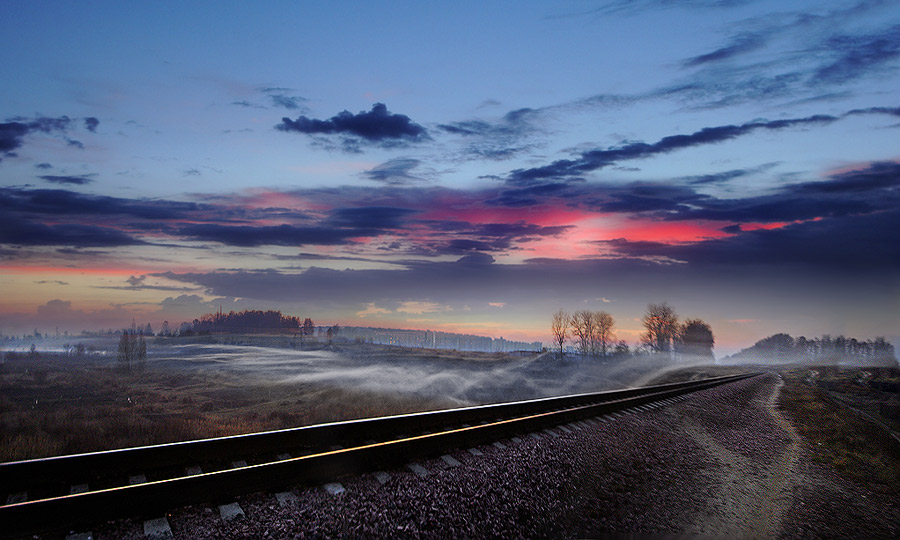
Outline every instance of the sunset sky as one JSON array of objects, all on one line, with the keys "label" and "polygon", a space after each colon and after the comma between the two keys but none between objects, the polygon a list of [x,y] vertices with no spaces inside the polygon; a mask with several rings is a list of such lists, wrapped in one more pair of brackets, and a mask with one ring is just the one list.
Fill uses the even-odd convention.
[{"label": "sunset sky", "polygon": [[433,329],[549,342],[550,315],[559,308],[605,310],[615,317],[619,337],[634,344],[647,303],[669,302],[682,317],[700,317],[712,325],[720,357],[778,331],[799,335],[843,334],[863,339],[884,335],[900,346],[900,7],[897,1],[670,0],[538,2],[56,2],[7,0],[0,7],[0,332],[118,328],[136,321],[174,324],[217,309],[277,309],[325,324]]}]

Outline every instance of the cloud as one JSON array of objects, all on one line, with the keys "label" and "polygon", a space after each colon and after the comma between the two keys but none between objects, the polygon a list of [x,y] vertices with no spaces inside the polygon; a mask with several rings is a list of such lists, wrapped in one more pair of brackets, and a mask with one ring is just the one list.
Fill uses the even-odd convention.
[{"label": "cloud", "polygon": [[771,162],[751,168],[730,170],[717,173],[684,177],[680,179],[692,185],[722,184],[735,179],[764,172],[781,164],[781,162]]},{"label": "cloud", "polygon": [[126,280],[127,283],[133,287],[137,287],[143,285],[143,283],[147,277],[146,275],[142,275],[138,277],[133,275]]},{"label": "cloud", "polygon": [[471,253],[460,258],[456,261],[458,265],[461,265],[470,267],[475,266],[475,267],[493,264],[495,261],[494,257],[485,253]]},{"label": "cloud", "polygon": [[[65,215],[74,216],[119,215],[136,217],[149,220],[162,220],[192,217],[197,218],[200,211],[209,210],[210,207],[191,202],[139,199],[131,199],[85,194],[59,189],[38,189],[30,190],[11,188],[0,188],[0,208],[6,212],[38,216],[60,216]],[[218,216],[222,219],[228,216]]]},{"label": "cloud", "polygon": [[297,96],[290,96],[282,94],[270,94],[270,98],[274,106],[292,110],[306,110],[306,107],[301,103],[307,99]]},{"label": "cloud", "polygon": [[513,185],[528,186],[540,183],[546,179],[563,178],[580,178],[587,173],[610,166],[622,161],[646,158],[687,148],[729,141],[762,130],[778,130],[791,128],[821,126],[832,124],[849,115],[872,114],[896,114],[892,108],[871,108],[869,109],[857,109],[838,116],[826,115],[815,115],[804,117],[769,121],[759,120],[737,125],[727,125],[707,127],[693,133],[667,136],[654,143],[633,142],[617,147],[584,151],[579,158],[558,160],[548,165],[526,169],[516,169],[509,174],[507,182]]},{"label": "cloud", "polygon": [[92,175],[43,175],[38,177],[51,183],[77,185],[83,185],[93,181],[91,177]]},{"label": "cloud", "polygon": [[376,166],[369,170],[364,172],[363,175],[367,179],[379,182],[386,185],[394,186],[407,185],[427,182],[427,180],[421,176],[413,174],[412,171],[420,166],[422,162],[418,159],[406,158],[395,158]]},{"label": "cloud", "polygon": [[5,123],[0,123],[0,152],[8,154],[23,146],[25,137],[34,133],[43,133],[47,134],[58,133],[66,133],[72,121],[65,115],[57,118],[43,117],[32,118],[16,117]]},{"label": "cloud", "polygon": [[612,148],[583,151],[579,159],[569,160],[558,160],[548,165],[527,169],[518,169],[511,172],[508,181],[516,185],[530,185],[534,182],[549,178],[578,177],[595,170],[603,168],[625,160],[640,159],[691,147],[728,141],[759,130],[775,130],[816,125],[826,125],[838,121],[839,117],[827,115],[816,115],[807,117],[769,121],[754,121],[739,125],[725,125],[704,128],[693,133],[667,136],[654,143],[635,142]]},{"label": "cloud", "polygon": [[873,33],[865,34],[839,34],[828,37],[822,48],[829,53],[830,58],[815,70],[809,81],[809,85],[840,84],[856,80],[869,72],[886,66],[900,57],[900,23]]},{"label": "cloud", "polygon": [[111,228],[80,224],[49,225],[2,217],[0,221],[0,244],[27,246],[62,245],[76,247],[113,247],[146,244],[124,232]]},{"label": "cloud", "polygon": [[187,224],[176,227],[173,231],[177,235],[187,239],[205,241],[212,241],[232,246],[253,247],[264,245],[300,246],[309,245],[336,245],[352,243],[353,238],[377,235],[380,231],[372,229],[337,229],[329,227],[301,227],[289,225],[263,226],[230,226],[214,224]]},{"label": "cloud", "polygon": [[88,131],[92,132],[96,132],[96,128],[99,126],[100,122],[97,118],[93,117],[88,117],[84,119],[84,126]]},{"label": "cloud", "polygon": [[451,307],[434,302],[424,301],[406,301],[400,303],[400,306],[395,310],[399,313],[403,313],[415,315],[419,315],[429,313],[435,313],[439,312],[452,311]]},{"label": "cloud", "polygon": [[503,308],[506,306],[506,302],[488,302],[488,306],[493,307],[499,308]]},{"label": "cloud", "polygon": [[741,265],[770,267],[790,265],[801,265],[818,271],[851,270],[875,271],[879,269],[896,272],[896,261],[900,260],[900,245],[896,241],[895,231],[900,229],[900,210],[888,210],[864,215],[846,215],[794,224],[771,230],[740,231],[728,238],[708,240],[689,244],[676,245],[653,242],[632,242],[622,239],[607,242],[620,254],[631,257],[665,257],[686,262],[693,266],[737,266]]},{"label": "cloud", "polygon": [[281,131],[302,133],[309,135],[335,135],[344,137],[344,148],[351,149],[362,144],[373,144],[381,146],[395,146],[423,141],[429,139],[426,129],[420,125],[415,123],[406,115],[390,113],[384,104],[376,103],[369,112],[363,111],[355,115],[346,110],[329,119],[321,120],[301,116],[294,120],[285,117],[275,128]]},{"label": "cloud", "polygon": [[365,309],[364,309],[355,313],[357,317],[364,318],[370,315],[377,315],[388,314],[392,313],[390,310],[378,307],[373,303],[367,303]]},{"label": "cloud", "polygon": [[52,169],[53,168],[51,164],[49,163],[43,162],[41,163],[35,164],[35,168],[41,169],[44,170]]},{"label": "cloud", "polygon": [[438,128],[447,133],[460,136],[470,140],[462,152],[462,157],[469,158],[500,160],[505,160],[530,149],[535,145],[522,142],[540,131],[534,123],[543,112],[530,108],[522,108],[510,111],[498,121],[471,120],[439,124]]},{"label": "cloud", "polygon": [[360,229],[396,229],[404,226],[406,218],[419,212],[415,210],[405,208],[381,206],[371,206],[367,207],[353,207],[339,208],[332,211],[327,223],[336,227]]},{"label": "cloud", "polygon": [[880,212],[900,205],[900,162],[876,162],[860,169],[834,174],[825,180],[789,184],[770,194],[736,199],[718,199],[710,197],[702,197],[680,201],[669,199],[669,213],[660,217],[669,220],[703,220],[749,222],[770,222],[791,221]]},{"label": "cloud", "polygon": [[682,63],[686,67],[694,67],[709,63],[727,60],[744,53],[758,49],[766,43],[766,36],[759,33],[742,33],[732,38],[728,44],[710,52],[687,59]]}]

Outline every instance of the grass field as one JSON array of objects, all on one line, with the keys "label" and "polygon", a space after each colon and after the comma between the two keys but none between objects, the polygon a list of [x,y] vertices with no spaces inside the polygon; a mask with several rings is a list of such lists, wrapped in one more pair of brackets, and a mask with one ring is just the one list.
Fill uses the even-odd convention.
[{"label": "grass field", "polygon": [[869,485],[874,490],[886,493],[900,493],[900,443],[891,436],[890,426],[893,421],[870,413],[873,403],[893,398],[891,393],[881,389],[891,387],[877,383],[900,380],[900,372],[895,368],[855,368],[816,367],[791,369],[784,372],[785,386],[779,403],[807,443],[814,460],[832,467],[839,473],[857,482]]},{"label": "grass field", "polygon": [[227,372],[146,370],[142,372],[127,372],[100,360],[41,353],[37,358],[21,355],[0,365],[0,462],[253,432],[349,419],[445,408],[451,406],[451,402],[416,396],[391,395],[310,383],[270,384]]}]

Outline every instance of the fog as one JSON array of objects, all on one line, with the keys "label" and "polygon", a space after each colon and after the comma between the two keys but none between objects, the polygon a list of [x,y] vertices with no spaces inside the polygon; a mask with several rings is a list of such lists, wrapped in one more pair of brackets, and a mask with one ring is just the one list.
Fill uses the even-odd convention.
[{"label": "fog", "polygon": [[383,348],[363,345],[306,351],[271,346],[198,343],[179,343],[161,346],[154,344],[147,365],[158,369],[224,372],[245,377],[249,380],[282,384],[321,383],[344,388],[355,388],[382,393],[412,395],[445,399],[462,405],[526,399],[623,388],[652,378],[652,373],[660,369],[660,363],[630,359],[625,362],[567,359],[561,360],[551,353],[537,354],[529,358],[511,357],[468,356],[418,349]]}]

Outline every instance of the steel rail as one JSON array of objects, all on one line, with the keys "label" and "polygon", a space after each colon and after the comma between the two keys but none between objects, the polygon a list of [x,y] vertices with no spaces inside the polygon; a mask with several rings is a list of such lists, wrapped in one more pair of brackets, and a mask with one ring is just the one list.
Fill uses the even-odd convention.
[{"label": "steel rail", "polygon": [[[123,456],[140,456],[142,460],[159,448],[178,448],[177,455],[187,456],[192,460],[208,460],[202,450],[218,453],[221,449],[212,442],[224,443],[230,449],[247,449],[234,441],[254,441],[251,445],[259,449],[258,437],[279,442],[284,433],[317,433],[318,429],[328,436],[361,428],[367,438],[381,426],[385,430],[376,442],[336,450],[320,451],[304,456],[230,469],[0,506],[0,537],[14,537],[41,531],[87,524],[130,515],[155,515],[179,506],[226,499],[241,494],[325,481],[338,477],[399,465],[419,457],[434,455],[456,447],[475,445],[517,434],[627,409],[753,376],[748,374],[625,390],[527,401],[336,423],[257,434],[79,455],[4,464],[9,469],[38,466],[35,462],[65,463],[69,460],[101,464],[105,455],[121,461]],[[411,434],[413,428],[436,429],[435,433]]]},{"label": "steel rail", "polygon": [[[47,481],[67,481],[95,477],[101,470],[105,476],[124,474],[149,466],[161,468],[205,461],[228,459],[268,453],[303,450],[314,453],[341,443],[357,443],[369,440],[382,441],[402,435],[445,428],[452,425],[474,424],[559,408],[567,408],[580,404],[609,401],[671,389],[692,387],[697,381],[677,383],[487,405],[337,422],[248,434],[44,458],[0,464],[0,484],[8,491],[16,491],[17,486],[31,486]],[[734,376],[707,379],[727,381]]]}]

